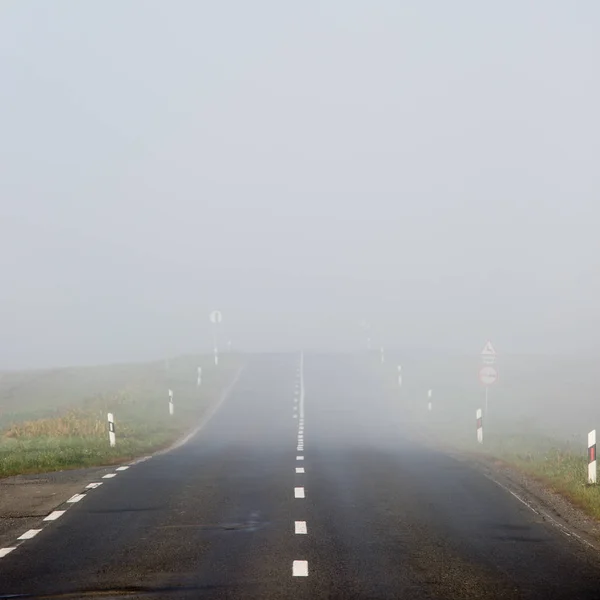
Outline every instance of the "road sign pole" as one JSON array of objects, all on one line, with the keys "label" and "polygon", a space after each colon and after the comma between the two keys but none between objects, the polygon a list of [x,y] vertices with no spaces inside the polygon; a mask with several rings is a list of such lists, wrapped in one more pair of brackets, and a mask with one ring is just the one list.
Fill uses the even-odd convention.
[{"label": "road sign pole", "polygon": [[485,386],[485,412],[486,420],[488,420],[489,415],[488,400],[488,396],[489,394],[488,390],[489,390],[488,386]]},{"label": "road sign pole", "polygon": [[213,346],[214,360],[216,367],[218,364],[218,359],[219,361],[218,352],[217,331],[217,325],[213,323]]}]

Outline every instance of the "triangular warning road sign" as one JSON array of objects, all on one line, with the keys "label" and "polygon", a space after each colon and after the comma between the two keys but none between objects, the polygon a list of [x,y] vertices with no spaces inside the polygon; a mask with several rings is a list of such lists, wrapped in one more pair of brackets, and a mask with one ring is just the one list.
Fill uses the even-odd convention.
[{"label": "triangular warning road sign", "polygon": [[487,341],[484,348],[481,353],[483,355],[491,355],[495,356],[496,352],[492,345],[490,341]]}]

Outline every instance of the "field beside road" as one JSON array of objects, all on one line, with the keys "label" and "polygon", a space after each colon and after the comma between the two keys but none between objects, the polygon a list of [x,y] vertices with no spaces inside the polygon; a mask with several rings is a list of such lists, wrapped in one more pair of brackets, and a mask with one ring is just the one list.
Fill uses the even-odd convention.
[{"label": "field beside road", "polygon": [[[376,368],[386,380],[392,402],[398,402],[415,429],[426,434],[437,447],[458,451],[494,461],[501,461],[542,482],[552,491],[559,493],[594,517],[600,519],[600,486],[587,486],[587,434],[591,429],[600,428],[600,404],[594,400],[594,390],[600,388],[600,375],[594,367],[596,360],[592,357],[515,356],[500,357],[498,368],[500,375],[498,383],[489,389],[489,410],[483,421],[484,444],[477,444],[475,412],[477,408],[485,409],[484,389],[478,382],[479,357],[446,354],[415,356],[389,353],[390,358],[382,365],[373,357]],[[427,408],[428,390],[432,390],[432,411]],[[402,367],[402,387],[398,383],[398,365]]]},{"label": "field beside road", "polygon": [[[234,378],[242,363],[240,356],[222,355],[219,366],[215,367],[210,356],[184,356],[158,362],[30,371],[0,373],[0,477],[114,463],[140,456],[169,445],[196,424]],[[117,439],[117,445],[112,449],[108,443],[107,412],[114,413]],[[168,414],[168,389],[174,393],[174,416]],[[197,367],[202,365],[202,386],[197,386]]]}]

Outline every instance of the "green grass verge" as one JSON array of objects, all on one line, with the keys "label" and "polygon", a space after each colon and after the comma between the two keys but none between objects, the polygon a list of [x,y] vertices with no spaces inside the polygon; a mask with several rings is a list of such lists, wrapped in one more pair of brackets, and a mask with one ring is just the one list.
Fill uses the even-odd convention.
[{"label": "green grass verge", "polygon": [[[34,473],[118,463],[167,447],[192,428],[232,381],[242,364],[242,358],[231,355],[222,358],[218,369],[213,366],[211,356],[186,356],[170,360],[167,368],[164,362],[108,367],[57,370],[50,372],[19,373],[17,377],[3,377],[4,387],[0,387],[0,403],[10,401],[17,410],[3,412],[0,421],[0,477],[26,473]],[[106,415],[109,411],[114,413],[117,437],[117,446],[111,449],[108,440]],[[168,414],[168,389],[174,392],[175,415]],[[198,389],[196,379],[198,365],[203,367],[203,384]]]},{"label": "green grass verge", "polygon": [[[476,443],[475,417],[473,405],[464,403],[470,391],[453,395],[440,386],[434,392],[434,410],[430,413],[426,411],[425,391],[427,386],[425,381],[409,389],[398,389],[397,374],[391,366],[373,363],[392,402],[397,403],[407,420],[417,429],[431,435],[438,445],[504,463],[540,481],[548,488],[560,494],[594,518],[600,519],[600,485],[587,485],[587,464],[586,431],[576,438],[562,439],[538,430],[532,420],[512,421],[497,419],[484,429],[484,445]],[[443,403],[435,400],[441,396],[445,399]]]}]

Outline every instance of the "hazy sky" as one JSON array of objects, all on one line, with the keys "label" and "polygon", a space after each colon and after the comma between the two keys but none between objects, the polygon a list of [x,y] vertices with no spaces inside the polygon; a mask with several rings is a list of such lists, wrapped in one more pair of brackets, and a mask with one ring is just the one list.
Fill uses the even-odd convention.
[{"label": "hazy sky", "polygon": [[207,311],[220,307],[224,315],[223,333],[243,348],[352,347],[359,343],[358,320],[369,318],[383,343],[479,350],[488,337],[504,352],[583,349],[597,346],[600,302],[600,3],[595,0],[485,1],[410,0],[233,1],[173,0],[0,0],[0,366],[29,366],[146,358],[211,346]]}]

